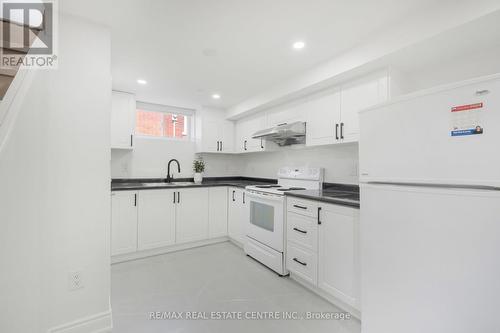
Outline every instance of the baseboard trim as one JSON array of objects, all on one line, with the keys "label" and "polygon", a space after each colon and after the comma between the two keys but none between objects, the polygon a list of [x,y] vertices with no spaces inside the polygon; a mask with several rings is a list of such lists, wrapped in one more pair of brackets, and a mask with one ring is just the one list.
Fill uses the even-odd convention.
[{"label": "baseboard trim", "polygon": [[290,273],[290,278],[319,296],[329,302],[336,306],[342,310],[349,312],[356,319],[361,321],[361,312],[357,309],[329,294],[296,275],[297,274]]},{"label": "baseboard trim", "polygon": [[76,321],[71,322],[52,328],[48,330],[48,333],[107,333],[112,332],[113,325],[112,324],[112,313],[111,308],[110,310],[75,320]]},{"label": "baseboard trim", "polygon": [[185,250],[193,248],[216,244],[219,243],[226,242],[230,239],[227,236],[211,239],[174,245],[160,248],[156,249],[140,251],[127,254],[117,255],[111,257],[111,264],[115,264],[154,256]]}]

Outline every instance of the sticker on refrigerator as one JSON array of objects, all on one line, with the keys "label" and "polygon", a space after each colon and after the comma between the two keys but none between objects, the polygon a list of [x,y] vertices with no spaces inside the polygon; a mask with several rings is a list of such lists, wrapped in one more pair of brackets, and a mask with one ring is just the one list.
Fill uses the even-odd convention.
[{"label": "sticker on refrigerator", "polygon": [[484,133],[483,123],[481,118],[483,110],[484,103],[476,103],[474,104],[463,105],[452,107],[451,110],[451,137],[462,136],[479,135]]}]

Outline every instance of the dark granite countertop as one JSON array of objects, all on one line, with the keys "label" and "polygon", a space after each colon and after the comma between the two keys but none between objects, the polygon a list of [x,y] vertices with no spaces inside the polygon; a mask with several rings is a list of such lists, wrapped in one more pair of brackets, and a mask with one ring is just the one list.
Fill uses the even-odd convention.
[{"label": "dark granite countertop", "polygon": [[359,186],[354,185],[334,184],[325,183],[322,190],[297,190],[284,193],[288,196],[329,203],[347,206],[356,208],[360,208]]},{"label": "dark granite countertop", "polygon": [[210,187],[225,186],[230,186],[244,188],[249,185],[257,185],[278,183],[277,181],[272,179],[245,177],[206,177],[201,184],[195,184],[192,178],[184,178],[174,179],[170,184],[165,182],[165,179],[113,179],[111,183],[111,190],[114,191],[140,190],[151,189],[165,189],[188,188]]}]

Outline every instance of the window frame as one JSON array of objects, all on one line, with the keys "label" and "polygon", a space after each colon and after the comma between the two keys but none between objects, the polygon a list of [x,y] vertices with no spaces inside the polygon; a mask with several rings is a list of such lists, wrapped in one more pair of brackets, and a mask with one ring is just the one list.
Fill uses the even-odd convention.
[{"label": "window frame", "polygon": [[[192,141],[194,137],[195,110],[184,108],[172,106],[156,104],[138,101],[136,104],[135,113],[136,118],[138,111],[161,113],[162,115],[162,132],[164,133],[165,128],[164,125],[164,115],[181,115],[185,117],[184,124],[183,134],[186,133],[186,135],[181,138],[173,136],[174,137],[164,136],[157,136],[142,134],[135,132],[135,136],[141,138],[155,140],[172,141],[185,142]],[[134,127],[134,131],[138,130],[137,129],[137,122]]]}]

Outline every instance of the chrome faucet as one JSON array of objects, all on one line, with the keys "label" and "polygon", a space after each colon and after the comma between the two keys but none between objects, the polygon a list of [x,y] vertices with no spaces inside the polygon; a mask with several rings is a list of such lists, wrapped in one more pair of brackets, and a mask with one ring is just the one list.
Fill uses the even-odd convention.
[{"label": "chrome faucet", "polygon": [[173,174],[171,177],[170,172],[170,167],[172,162],[173,162],[177,163],[178,171],[179,174],[181,171],[180,167],[180,163],[175,159],[171,159],[168,163],[168,168],[167,173],[166,182],[169,183],[173,180]]}]

